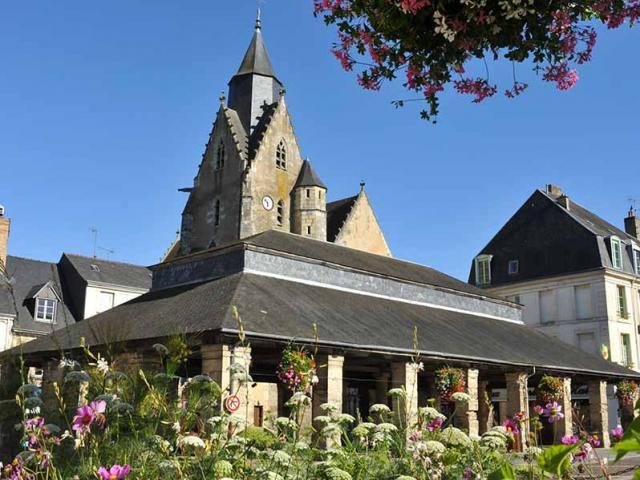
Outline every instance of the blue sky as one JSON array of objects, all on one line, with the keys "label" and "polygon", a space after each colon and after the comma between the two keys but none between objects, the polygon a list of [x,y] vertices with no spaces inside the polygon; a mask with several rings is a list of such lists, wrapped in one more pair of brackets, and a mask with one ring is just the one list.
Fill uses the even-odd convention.
[{"label": "blue sky", "polygon": [[[29,0],[4,2],[0,19],[0,162],[3,180],[0,199],[12,221],[10,254],[56,261],[63,251],[91,255],[94,246],[90,227],[99,228],[98,245],[116,251],[110,258],[144,264],[155,264],[174,238],[186,197],[176,189],[191,185],[218,105],[218,97],[239,64],[252,35],[255,2],[251,0],[111,0],[107,2]],[[515,101],[499,97],[477,106],[461,95],[444,95],[439,123],[434,126],[420,120],[415,105],[397,111],[389,102],[407,96],[397,84],[377,93],[362,91],[328,52],[335,33],[312,15],[311,0],[267,0],[263,6],[263,32],[277,74],[286,85],[288,102],[304,156],[310,157],[334,199],[354,194],[363,179],[393,252],[397,257],[429,265],[466,280],[470,260],[533,191],[547,183],[558,183],[574,199],[620,227],[631,197],[640,198],[640,97],[637,90],[640,66],[640,29],[601,32],[593,61],[581,69],[579,85],[565,94],[537,80],[524,65],[518,69],[519,80],[531,83],[528,93]],[[491,64],[491,77],[508,82],[510,65]]]}]

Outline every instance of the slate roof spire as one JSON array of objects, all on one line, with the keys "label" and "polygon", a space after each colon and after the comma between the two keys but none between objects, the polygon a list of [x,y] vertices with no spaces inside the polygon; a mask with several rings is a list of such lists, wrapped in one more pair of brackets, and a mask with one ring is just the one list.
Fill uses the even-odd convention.
[{"label": "slate roof spire", "polygon": [[241,121],[249,135],[255,127],[263,113],[264,104],[270,105],[278,101],[283,86],[276,76],[265,44],[262,36],[260,10],[258,10],[253,37],[238,70],[229,83],[229,98],[228,107],[237,111]]},{"label": "slate roof spire", "polygon": [[313,168],[309,159],[305,159],[299,174],[295,187],[304,187],[311,186],[320,187],[326,189],[327,188]]}]

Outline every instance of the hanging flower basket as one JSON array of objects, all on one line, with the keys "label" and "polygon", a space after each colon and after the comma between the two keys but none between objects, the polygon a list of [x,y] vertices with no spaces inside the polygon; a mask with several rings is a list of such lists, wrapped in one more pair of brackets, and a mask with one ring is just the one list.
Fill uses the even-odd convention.
[{"label": "hanging flower basket", "polygon": [[447,401],[451,401],[451,397],[454,393],[461,392],[465,392],[466,386],[464,371],[458,368],[445,367],[435,371],[435,376],[436,388],[442,400]]},{"label": "hanging flower basket", "polygon": [[638,385],[635,381],[627,380],[623,380],[617,383],[616,395],[620,403],[624,405],[629,405],[633,404],[637,395],[638,389]]},{"label": "hanging flower basket", "polygon": [[543,375],[537,387],[537,396],[540,402],[544,404],[560,401],[563,397],[564,393],[563,389],[564,385],[562,378],[548,375]]},{"label": "hanging flower basket", "polygon": [[295,349],[291,346],[287,346],[283,352],[282,359],[277,371],[277,376],[291,392],[307,392],[313,384],[317,383],[318,379],[316,373],[316,363],[314,357],[303,348]]}]

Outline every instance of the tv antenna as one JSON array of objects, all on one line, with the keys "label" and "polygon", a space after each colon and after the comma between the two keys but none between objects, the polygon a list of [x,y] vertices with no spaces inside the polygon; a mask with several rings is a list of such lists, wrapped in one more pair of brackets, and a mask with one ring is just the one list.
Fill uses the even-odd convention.
[{"label": "tv antenna", "polygon": [[89,229],[93,236],[93,259],[97,258],[97,251],[99,250],[111,255],[115,254],[114,250],[99,246],[97,242],[98,234],[98,229],[94,227],[93,227]]}]

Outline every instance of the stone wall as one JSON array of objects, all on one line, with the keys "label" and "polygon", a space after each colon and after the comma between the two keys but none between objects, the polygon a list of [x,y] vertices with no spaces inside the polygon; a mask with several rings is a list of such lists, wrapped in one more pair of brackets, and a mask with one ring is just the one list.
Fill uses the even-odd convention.
[{"label": "stone wall", "polygon": [[385,256],[391,256],[391,252],[387,244],[380,226],[376,218],[371,205],[365,192],[363,190],[359,196],[335,240],[336,244]]}]

